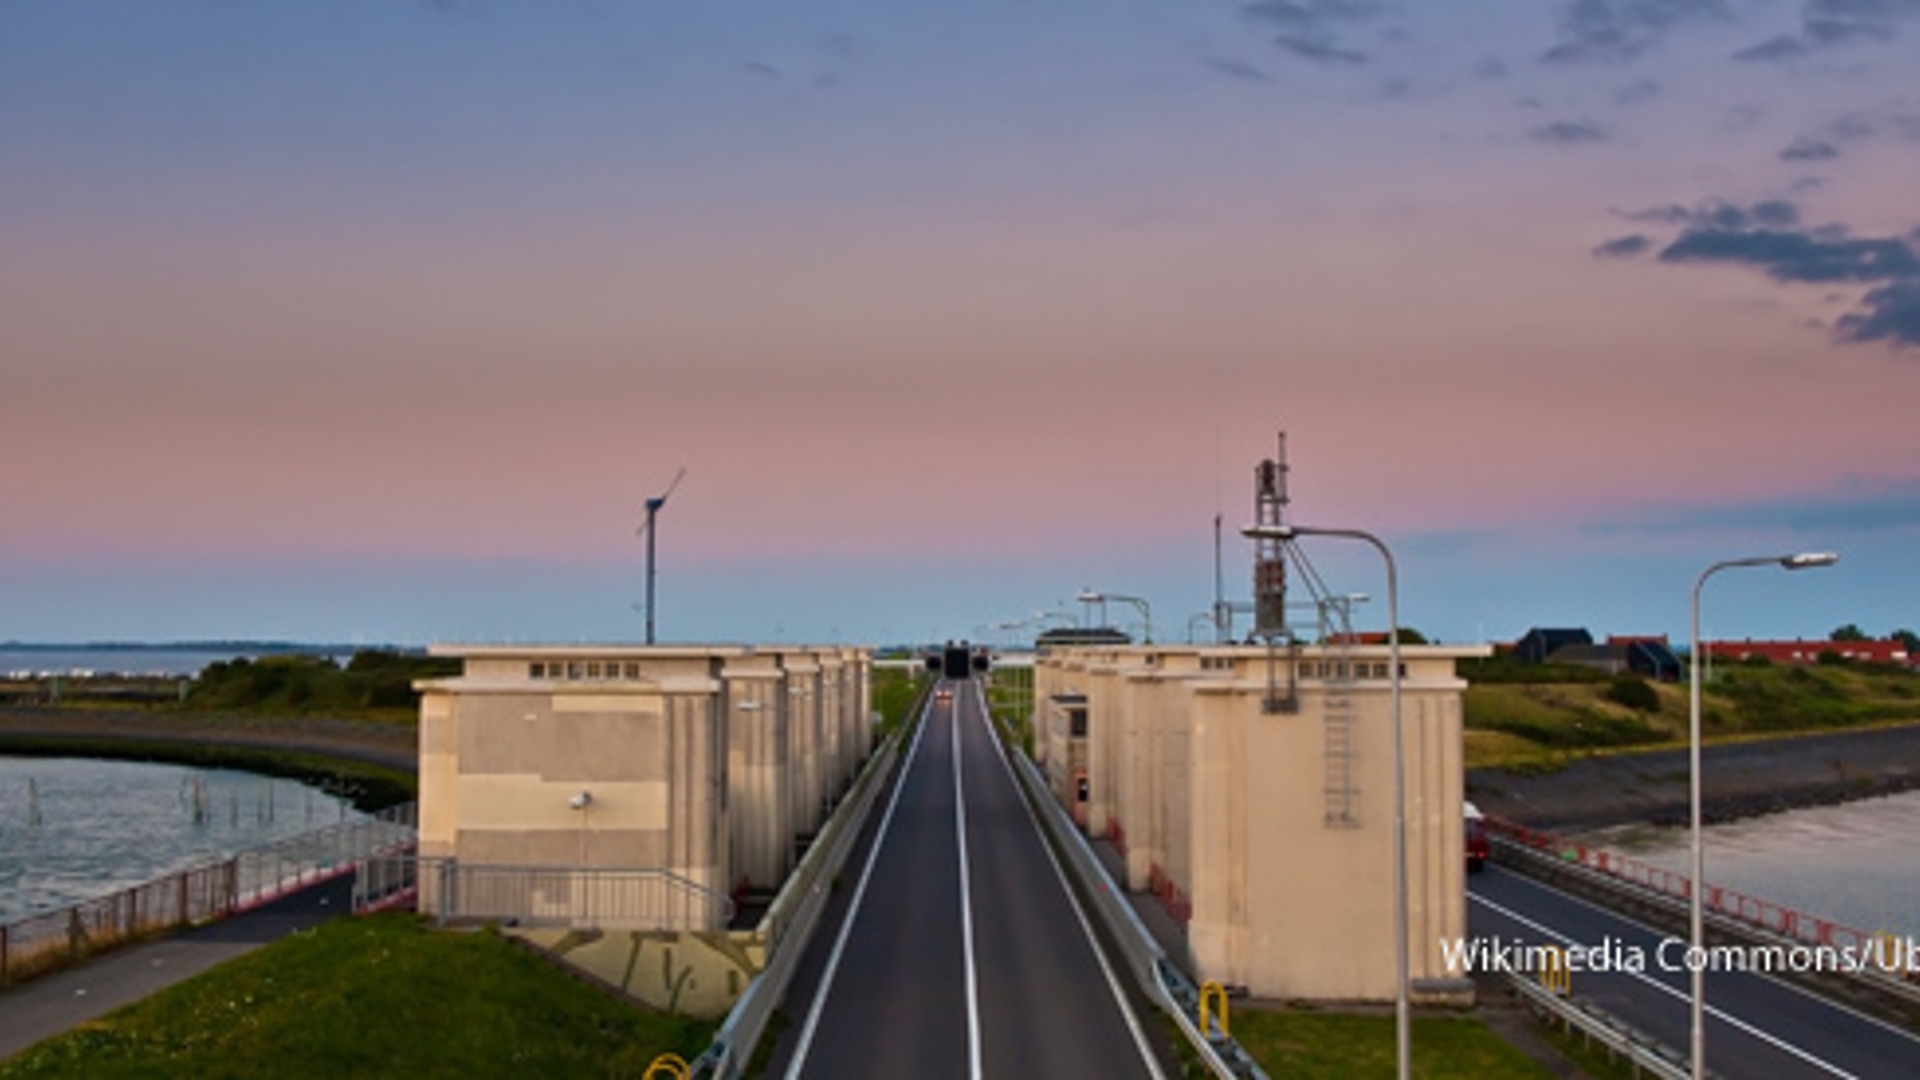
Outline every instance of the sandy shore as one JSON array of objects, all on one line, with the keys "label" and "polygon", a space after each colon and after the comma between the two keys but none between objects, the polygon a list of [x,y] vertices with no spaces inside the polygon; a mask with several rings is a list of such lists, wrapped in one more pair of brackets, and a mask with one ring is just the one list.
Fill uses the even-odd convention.
[{"label": "sandy shore", "polygon": [[[1703,750],[1703,808],[1709,820],[1726,820],[1806,806],[1835,803],[1920,788],[1920,728],[1919,724],[1716,745]],[[1636,822],[1683,824],[1688,816],[1689,771],[1687,750],[1680,749],[1578,758],[1559,771],[1530,775],[1490,769],[1469,770],[1468,795],[1484,812],[1539,828],[1570,829]]]}]

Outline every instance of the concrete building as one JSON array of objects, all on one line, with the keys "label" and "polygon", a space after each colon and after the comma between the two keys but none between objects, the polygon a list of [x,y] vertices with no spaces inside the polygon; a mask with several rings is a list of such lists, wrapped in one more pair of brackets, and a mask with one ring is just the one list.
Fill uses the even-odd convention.
[{"label": "concrete building", "polygon": [[442,866],[442,878],[421,877],[421,904],[425,911],[581,925],[709,929],[725,918],[725,897],[747,890],[774,890],[794,863],[797,839],[815,831],[871,746],[870,661],[863,649],[794,647],[438,646],[430,652],[464,660],[459,676],[421,681],[419,855]]},{"label": "concrete building", "polygon": [[[1229,646],[1046,649],[1035,662],[1035,724],[1048,735],[1036,748],[1055,791],[1092,837],[1110,839],[1123,855],[1128,889],[1153,892],[1184,926],[1196,974],[1267,998],[1384,1001],[1394,997],[1393,791],[1389,651],[1385,645],[1351,643],[1280,651],[1272,670],[1264,648]],[[1456,998],[1471,992],[1445,965],[1441,945],[1465,934],[1462,721],[1463,682],[1454,672],[1456,659],[1488,655],[1485,648],[1406,646],[1402,651],[1410,957],[1416,1000]]]}]

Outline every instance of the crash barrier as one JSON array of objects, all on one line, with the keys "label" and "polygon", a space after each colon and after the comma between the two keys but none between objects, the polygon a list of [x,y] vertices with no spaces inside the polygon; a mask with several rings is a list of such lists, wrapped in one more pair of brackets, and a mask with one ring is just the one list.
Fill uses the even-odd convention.
[{"label": "crash barrier", "polygon": [[[1707,916],[1766,935],[1867,958],[1867,962],[1843,973],[1911,1001],[1920,1001],[1920,967],[1910,943],[1755,897],[1731,888],[1709,884],[1701,892],[1701,908]],[[1566,868],[1576,868],[1660,900],[1690,905],[1693,886],[1688,876],[1597,846],[1528,828],[1506,820],[1489,817],[1485,826],[1490,837],[1528,856]]]},{"label": "crash barrier", "polygon": [[[832,882],[839,873],[893,767],[902,740],[916,730],[917,725],[904,725],[883,739],[834,813],[788,878],[755,932],[767,946],[768,966],[752,980],[720,1026],[707,1050],[690,1063],[691,1075],[732,1079],[744,1074],[770,1020],[780,1003],[830,896]],[[908,715],[921,718],[931,686],[923,686]]]},{"label": "crash barrier", "polygon": [[1562,989],[1548,988],[1549,973],[1542,970],[1539,983],[1520,972],[1508,972],[1509,983],[1516,993],[1539,1017],[1558,1024],[1569,1034],[1578,1032],[1589,1046],[1598,1046],[1606,1052],[1610,1061],[1626,1061],[1634,1076],[1646,1075],[1666,1080],[1687,1080],[1692,1075],[1687,1060],[1674,1051],[1588,1002],[1573,997],[1567,988],[1569,975],[1563,963],[1552,977]]},{"label": "crash barrier", "polygon": [[352,870],[357,860],[373,854],[401,849],[414,842],[417,807],[409,802],[360,819],[335,824],[190,867],[151,882],[0,925],[0,985],[7,985],[63,968],[136,939],[233,915]]}]

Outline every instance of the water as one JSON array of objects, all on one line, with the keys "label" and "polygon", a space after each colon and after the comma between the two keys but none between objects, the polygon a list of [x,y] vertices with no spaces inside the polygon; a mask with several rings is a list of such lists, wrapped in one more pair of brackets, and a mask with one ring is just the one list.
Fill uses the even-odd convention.
[{"label": "water", "polygon": [[310,649],[288,645],[218,647],[205,645],[127,645],[109,646],[23,645],[15,643],[0,647],[0,676],[13,677],[115,675],[148,676],[196,676],[211,663],[229,661],[243,656],[253,660],[266,653],[318,652],[342,663],[351,653],[341,653],[337,646],[317,646]]},{"label": "water", "polygon": [[[1920,791],[1752,818],[1705,828],[1703,843],[1706,880],[1771,902],[1853,926],[1857,929],[1920,938]],[[1683,875],[1688,873],[1689,843],[1687,830],[1636,825],[1607,829],[1584,835],[1582,839]]]},{"label": "water", "polygon": [[82,759],[0,757],[0,923],[147,882],[189,866],[363,815],[341,799],[294,781],[229,770],[208,770],[176,765]]}]

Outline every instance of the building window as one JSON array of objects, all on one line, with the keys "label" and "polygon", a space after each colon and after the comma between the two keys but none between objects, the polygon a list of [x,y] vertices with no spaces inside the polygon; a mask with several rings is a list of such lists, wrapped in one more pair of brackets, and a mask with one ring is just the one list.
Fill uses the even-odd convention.
[{"label": "building window", "polygon": [[581,676],[581,669],[582,665],[576,661],[567,662],[566,675],[567,679],[579,679]]},{"label": "building window", "polygon": [[1069,711],[1070,725],[1070,733],[1073,738],[1084,738],[1087,734],[1087,714],[1085,709],[1075,709]]},{"label": "building window", "polygon": [[639,666],[637,662],[627,662],[624,666],[624,675],[627,680],[637,680],[639,677]]},{"label": "building window", "polygon": [[545,664],[542,662],[531,662],[529,670],[529,677],[535,679],[541,679],[545,677]]},{"label": "building window", "polygon": [[596,662],[589,662],[587,665],[587,677],[591,679],[597,679],[601,677],[602,671],[601,663]]}]

